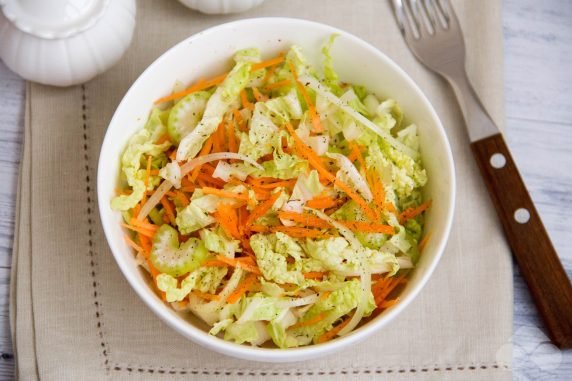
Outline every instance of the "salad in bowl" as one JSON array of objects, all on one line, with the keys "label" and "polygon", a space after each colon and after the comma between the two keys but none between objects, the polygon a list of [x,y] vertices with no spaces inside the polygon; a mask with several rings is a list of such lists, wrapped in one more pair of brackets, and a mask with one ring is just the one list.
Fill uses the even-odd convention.
[{"label": "salad in bowl", "polygon": [[309,64],[301,48],[295,45],[276,57],[263,60],[257,47],[236,51],[231,71],[209,79],[201,79],[185,88],[178,83],[171,94],[157,100],[144,126],[130,138],[121,156],[121,177],[116,196],[111,200],[111,209],[121,213],[126,239],[139,265],[148,273],[159,296],[176,311],[195,315],[210,327],[209,333],[239,344],[291,348],[326,342],[349,333],[396,302],[429,237],[423,237],[424,213],[432,202],[422,198],[427,176],[421,158],[416,124],[409,124],[398,104],[393,99],[381,99],[361,85],[340,82],[329,53],[337,37],[333,35],[323,44],[321,71]]}]

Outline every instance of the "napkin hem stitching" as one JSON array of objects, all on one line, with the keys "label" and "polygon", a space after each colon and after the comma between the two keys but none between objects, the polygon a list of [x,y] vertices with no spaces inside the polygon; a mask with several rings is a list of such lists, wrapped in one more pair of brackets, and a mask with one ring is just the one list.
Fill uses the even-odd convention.
[{"label": "napkin hem stitching", "polygon": [[93,241],[93,225],[92,208],[93,200],[91,194],[91,182],[90,173],[89,150],[88,130],[87,113],[87,93],[85,84],[81,84],[81,98],[83,133],[83,145],[86,176],[85,178],[86,184],[86,190],[88,233],[88,251],[90,259],[90,266],[91,270],[90,274],[92,279],[93,295],[95,310],[96,323],[98,331],[98,335],[101,340],[101,352],[104,358],[104,363],[106,370],[110,370],[107,344],[104,338],[102,327],[100,304],[98,297],[98,284],[96,276],[96,272],[95,253]]},{"label": "napkin hem stitching", "polygon": [[511,370],[511,366],[507,364],[495,363],[472,363],[469,365],[438,365],[414,367],[410,366],[405,366],[389,368],[363,368],[359,369],[343,368],[336,370],[306,370],[300,369],[284,371],[237,369],[228,370],[220,369],[216,370],[196,369],[166,369],[158,368],[158,369],[116,364],[113,368],[114,371],[126,371],[130,373],[151,373],[178,375],[205,375],[230,376],[234,375],[239,376],[277,376],[279,375],[292,376],[335,375],[340,374],[346,375],[353,374],[392,374],[442,372],[463,371],[476,371]]}]

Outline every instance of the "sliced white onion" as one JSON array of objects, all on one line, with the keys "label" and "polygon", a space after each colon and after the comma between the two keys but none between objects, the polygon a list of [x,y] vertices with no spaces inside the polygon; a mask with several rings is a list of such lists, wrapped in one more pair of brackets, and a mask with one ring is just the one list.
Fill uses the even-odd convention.
[{"label": "sliced white onion", "polygon": [[319,295],[315,293],[312,294],[301,298],[292,298],[289,300],[281,300],[276,303],[277,308],[290,308],[297,307],[305,305],[313,304],[314,303],[319,299]]},{"label": "sliced white onion", "polygon": [[364,198],[367,202],[371,202],[373,198],[372,193],[367,183],[350,160],[344,155],[336,153],[327,153],[326,155],[331,158],[337,161],[339,167],[342,172],[348,176],[355,188]]},{"label": "sliced white onion", "polygon": [[322,96],[363,125],[384,139],[396,149],[414,158],[418,156],[418,153],[400,142],[388,133],[382,130],[374,123],[353,109],[346,103],[325,88],[315,79],[309,76],[303,76],[299,78],[300,82]]},{"label": "sliced white onion", "polygon": [[358,304],[355,312],[348,324],[339,331],[338,335],[342,336],[352,331],[359,323],[363,317],[365,308],[368,298],[368,293],[371,292],[371,276],[370,272],[364,269],[364,270],[360,277],[361,281],[362,294],[360,300]]},{"label": "sliced white onion", "polygon": [[307,141],[309,146],[320,156],[324,155],[327,152],[330,139],[328,135],[325,135],[321,136],[313,136],[309,137]]},{"label": "sliced white onion", "polygon": [[[195,158],[189,161],[180,167],[181,174],[181,178],[198,166],[213,161],[220,160],[235,159],[244,161],[262,170],[263,168],[260,164],[244,155],[230,152],[221,152],[207,155]],[[153,208],[159,203],[162,198],[174,185],[168,180],[164,180],[162,184],[157,188],[153,194],[141,209],[136,219],[140,221],[144,220]]]},{"label": "sliced white onion", "polygon": [[168,180],[164,180],[161,184],[155,191],[153,194],[147,201],[141,209],[137,217],[137,220],[141,221],[145,219],[152,209],[159,203],[162,198],[174,185]]}]

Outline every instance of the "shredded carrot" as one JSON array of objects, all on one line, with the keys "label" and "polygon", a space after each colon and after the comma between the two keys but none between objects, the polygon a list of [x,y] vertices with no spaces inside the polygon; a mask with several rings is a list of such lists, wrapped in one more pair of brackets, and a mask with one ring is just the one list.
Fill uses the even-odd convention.
[{"label": "shredded carrot", "polygon": [[140,233],[138,233],[138,238],[140,245],[143,250],[143,254],[147,259],[149,257],[152,249],[152,243],[149,237],[145,236]]},{"label": "shredded carrot", "polygon": [[238,152],[238,145],[235,133],[234,122],[230,122],[229,124],[228,122],[228,151],[231,152]]},{"label": "shredded carrot", "polygon": [[204,183],[208,183],[210,185],[203,185],[203,187],[211,185],[222,188],[226,183],[222,180],[218,178],[215,178],[210,175],[206,173],[201,171],[198,175],[197,177],[197,181],[200,185],[200,180]]},{"label": "shredded carrot", "polygon": [[153,280],[154,285],[162,300],[166,302],[166,296],[165,292],[162,291],[157,288],[156,278],[160,273],[154,266],[148,256],[146,259],[146,262]]},{"label": "shredded carrot", "polygon": [[422,213],[431,206],[432,200],[429,200],[416,207],[406,209],[406,210],[401,213],[399,218],[401,223],[403,224],[405,222],[409,219],[413,218],[421,214]]},{"label": "shredded carrot", "polygon": [[322,176],[331,181],[347,194],[351,198],[355,201],[369,218],[373,220],[377,220],[377,214],[372,210],[364,199],[346,184],[328,171],[322,163],[319,156],[309,147],[304,144],[294,131],[292,126],[287,122],[286,127],[293,138],[297,149]]},{"label": "shredded carrot", "polygon": [[205,179],[200,178],[200,175],[199,178],[198,177],[197,182],[201,188],[208,187],[208,186],[204,180]]},{"label": "shredded carrot", "polygon": [[216,212],[212,215],[217,221],[226,233],[233,237],[240,240],[241,236],[238,229],[238,218],[236,212],[236,210],[229,205],[224,203],[220,203],[217,207]]},{"label": "shredded carrot", "polygon": [[[400,284],[407,282],[407,278],[405,278],[405,274],[401,274],[401,275],[389,278],[382,279],[372,287],[372,292],[374,295],[376,306],[380,307],[383,302],[390,293]],[[382,281],[384,283],[378,283]]]},{"label": "shredded carrot", "polygon": [[174,209],[170,201],[165,197],[163,197],[160,202],[165,210],[165,213],[169,219],[169,221],[172,225],[176,225],[176,220],[175,216]]},{"label": "shredded carrot", "polygon": [[149,230],[141,227],[129,225],[124,223],[122,223],[121,226],[141,234],[147,237],[151,238],[154,236],[155,232],[156,231]]},{"label": "shredded carrot", "polygon": [[256,87],[254,87],[252,88],[253,94],[257,102],[263,102],[267,100],[268,100],[268,98],[267,96],[262,94]]},{"label": "shredded carrot", "polygon": [[275,82],[271,84],[266,85],[265,88],[266,90],[270,90],[281,87],[289,86],[291,83],[292,82],[288,79],[286,79],[281,81]]},{"label": "shredded carrot", "polygon": [[313,132],[318,133],[322,132],[323,128],[321,124],[319,116],[313,103],[308,93],[302,83],[299,82],[295,69],[292,63],[288,62],[291,72],[295,82],[305,101],[311,116],[312,124],[313,128]]},{"label": "shredded carrot", "polygon": [[312,272],[308,272],[303,274],[304,278],[307,279],[321,279],[327,274],[324,272],[320,272],[314,271]]},{"label": "shredded carrot", "polygon": [[303,327],[315,324],[321,321],[328,316],[328,312],[323,312],[307,320],[300,322],[296,323],[289,328],[296,328]]},{"label": "shredded carrot", "polygon": [[147,264],[149,268],[151,274],[154,280],[156,280],[156,278],[160,273],[154,266],[149,258],[147,258]]},{"label": "shredded carrot", "polygon": [[233,109],[232,112],[234,120],[235,121],[240,125],[243,121],[242,115],[240,113],[238,109]]},{"label": "shredded carrot", "polygon": [[248,99],[248,97],[246,92],[243,88],[240,93],[241,102],[244,109],[245,108],[251,110],[255,109],[254,108],[254,104],[251,103]]},{"label": "shredded carrot", "polygon": [[237,109],[234,109],[232,113],[233,113],[233,118],[236,123],[237,123],[239,130],[243,132],[247,132],[246,124],[243,119],[242,115],[240,113]]},{"label": "shredded carrot", "polygon": [[245,224],[247,229],[259,218],[266,214],[271,208],[275,202],[280,196],[283,192],[276,192],[267,200],[257,206],[250,214]]},{"label": "shredded carrot", "polygon": [[357,151],[352,149],[347,156],[348,160],[350,160],[352,163],[356,161],[357,157]]},{"label": "shredded carrot", "polygon": [[130,225],[142,228],[149,231],[153,232],[153,233],[157,231],[158,227],[159,226],[149,223],[147,219],[141,220],[136,219],[138,218],[131,218],[130,222],[129,220]]},{"label": "shredded carrot", "polygon": [[144,251],[141,247],[134,242],[126,233],[124,237],[124,238],[127,244],[137,251],[143,253]]},{"label": "shredded carrot", "polygon": [[395,230],[392,226],[379,223],[372,222],[372,223],[368,222],[354,221],[338,221],[350,229],[354,231],[368,232],[372,232],[388,234],[395,234]]},{"label": "shredded carrot", "polygon": [[399,301],[399,297],[396,298],[391,300],[388,300],[384,301],[377,307],[380,308],[385,309],[390,307],[394,305]]},{"label": "shredded carrot", "polygon": [[[213,147],[213,134],[206,140],[197,157],[203,156],[210,153]],[[203,165],[199,165],[193,170],[189,176],[189,180],[194,183],[196,181],[197,177],[201,170],[202,166]]]},{"label": "shredded carrot", "polygon": [[177,190],[179,191],[176,191],[176,196],[175,194],[176,199],[180,202],[183,207],[184,207],[188,206],[190,202],[187,196],[181,190]]},{"label": "shredded carrot", "polygon": [[331,295],[331,291],[326,291],[322,293],[321,292],[319,299],[320,301],[324,301],[325,300]]},{"label": "shredded carrot", "polygon": [[151,155],[148,155],[147,160],[146,172],[145,179],[144,184],[145,182],[145,189],[147,189],[149,182],[151,169],[152,157]]},{"label": "shredded carrot", "polygon": [[212,153],[220,152],[224,151],[223,147],[223,143],[220,138],[220,132],[224,125],[224,122],[221,122],[218,126],[214,133],[211,135],[212,141]]},{"label": "shredded carrot", "polygon": [[206,267],[226,267],[230,266],[226,263],[218,260],[207,260],[209,261],[205,261],[202,265]]},{"label": "shredded carrot", "polygon": [[430,239],[432,234],[431,232],[428,232],[421,240],[418,245],[419,252],[423,252],[426,246],[426,245]]},{"label": "shredded carrot", "polygon": [[253,64],[251,68],[251,71],[255,71],[269,67],[277,65],[283,62],[284,60],[284,56],[285,55],[281,54],[280,55],[276,57],[269,60]]},{"label": "shredded carrot", "polygon": [[239,267],[244,270],[261,276],[261,272],[260,270],[253,261],[246,261],[251,258],[244,257],[242,258],[230,258],[220,255],[216,255],[216,259],[229,265],[233,267]]},{"label": "shredded carrot", "polygon": [[207,293],[202,292],[198,290],[192,290],[191,293],[192,294],[200,298],[212,301],[216,301],[220,299],[220,296],[218,295]]},{"label": "shredded carrot", "polygon": [[190,177],[190,174],[186,176],[181,180],[181,183],[182,187],[192,187],[193,189],[193,190],[189,192],[193,192],[195,187],[193,182]]},{"label": "shredded carrot", "polygon": [[319,197],[315,197],[307,202],[306,205],[307,207],[317,209],[324,209],[336,206],[340,203],[340,199],[335,199],[329,196],[317,196]]},{"label": "shredded carrot", "polygon": [[[218,130],[216,132],[218,135],[218,140],[220,144],[221,153],[222,152],[226,152],[228,151],[227,144],[228,138],[227,140],[226,128],[226,124],[224,120],[220,123]],[[207,164],[205,165],[209,165],[211,164]]]},{"label": "shredded carrot", "polygon": [[362,155],[360,146],[357,144],[353,142],[350,142],[349,145],[352,150],[352,152],[355,151],[356,153],[356,158],[361,168],[366,169],[365,161]]},{"label": "shredded carrot", "polygon": [[306,226],[316,227],[321,228],[329,228],[331,227],[329,223],[318,217],[310,214],[305,213],[305,214],[293,212],[285,211],[279,211],[278,216],[283,219],[285,219],[302,224]]},{"label": "shredded carrot", "polygon": [[297,180],[298,179],[290,179],[292,180],[275,181],[277,182],[268,183],[264,183],[256,186],[259,188],[264,189],[273,189],[279,187],[283,187],[290,188],[294,187]]},{"label": "shredded carrot", "polygon": [[118,187],[115,191],[116,195],[128,195],[132,193],[132,190],[128,189],[125,189],[123,190],[119,188]]},{"label": "shredded carrot", "polygon": [[166,133],[160,137],[155,143],[155,144],[159,144],[166,143],[164,142],[170,141],[170,137],[168,133]]},{"label": "shredded carrot", "polygon": [[387,210],[392,213],[396,214],[397,212],[397,211],[393,203],[388,203],[386,206]]},{"label": "shredded carrot", "polygon": [[338,325],[330,330],[321,335],[317,340],[317,343],[323,343],[328,341],[332,339],[348,324],[352,317],[353,316],[348,316]]},{"label": "shredded carrot", "polygon": [[200,80],[192,86],[186,89],[169,95],[158,99],[153,103],[157,104],[177,99],[177,98],[181,98],[189,94],[206,89],[219,84],[226,78],[227,73],[220,75],[209,80]]},{"label": "shredded carrot", "polygon": [[387,208],[385,200],[385,192],[382,181],[377,173],[373,169],[369,174],[368,178],[373,195],[374,202],[380,211]]},{"label": "shredded carrot", "polygon": [[228,296],[227,301],[228,303],[233,304],[237,302],[246,292],[248,292],[257,280],[257,275],[252,273],[251,273],[238,285],[234,292],[233,292]]},{"label": "shredded carrot", "polygon": [[254,224],[250,226],[250,231],[258,233],[265,233],[271,230],[267,227],[267,226],[259,224]]},{"label": "shredded carrot", "polygon": [[210,187],[203,187],[202,190],[205,194],[210,194],[218,196],[224,198],[228,198],[242,200],[246,201],[248,198],[247,194],[241,193],[236,193],[229,191],[227,191]]},{"label": "shredded carrot", "polygon": [[[248,211],[246,207],[247,206],[242,206],[237,210],[238,228],[239,232],[241,236],[241,239],[245,238],[245,242],[248,243],[248,238],[244,237],[246,221],[248,217]],[[243,247],[245,246],[243,241]]]}]

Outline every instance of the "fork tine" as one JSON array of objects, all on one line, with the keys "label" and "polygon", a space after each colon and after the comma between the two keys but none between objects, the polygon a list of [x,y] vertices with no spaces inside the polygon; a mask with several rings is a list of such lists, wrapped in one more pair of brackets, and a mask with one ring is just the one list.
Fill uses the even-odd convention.
[{"label": "fork tine", "polygon": [[431,13],[434,19],[434,26],[440,25],[444,29],[448,29],[448,23],[449,17],[447,13],[443,9],[441,5],[439,0],[426,0],[425,3],[427,9],[429,13]]},{"label": "fork tine", "polygon": [[402,1],[400,0],[392,0],[392,5],[395,17],[396,17],[397,23],[399,28],[403,35],[406,33],[405,28],[405,24],[407,21],[405,18]]},{"label": "fork tine", "polygon": [[416,19],[419,26],[419,30],[420,34],[432,35],[435,33],[434,24],[432,17],[425,5],[425,0],[410,0],[410,6]]},{"label": "fork tine", "polygon": [[440,15],[446,20],[445,25],[446,30],[450,27],[457,27],[459,24],[454,9],[451,4],[449,0],[434,0],[436,4],[435,8]]},{"label": "fork tine", "polygon": [[410,14],[410,10],[408,7],[407,0],[392,0],[393,8],[396,19],[401,32],[405,38],[417,39],[420,37],[415,18]]}]

